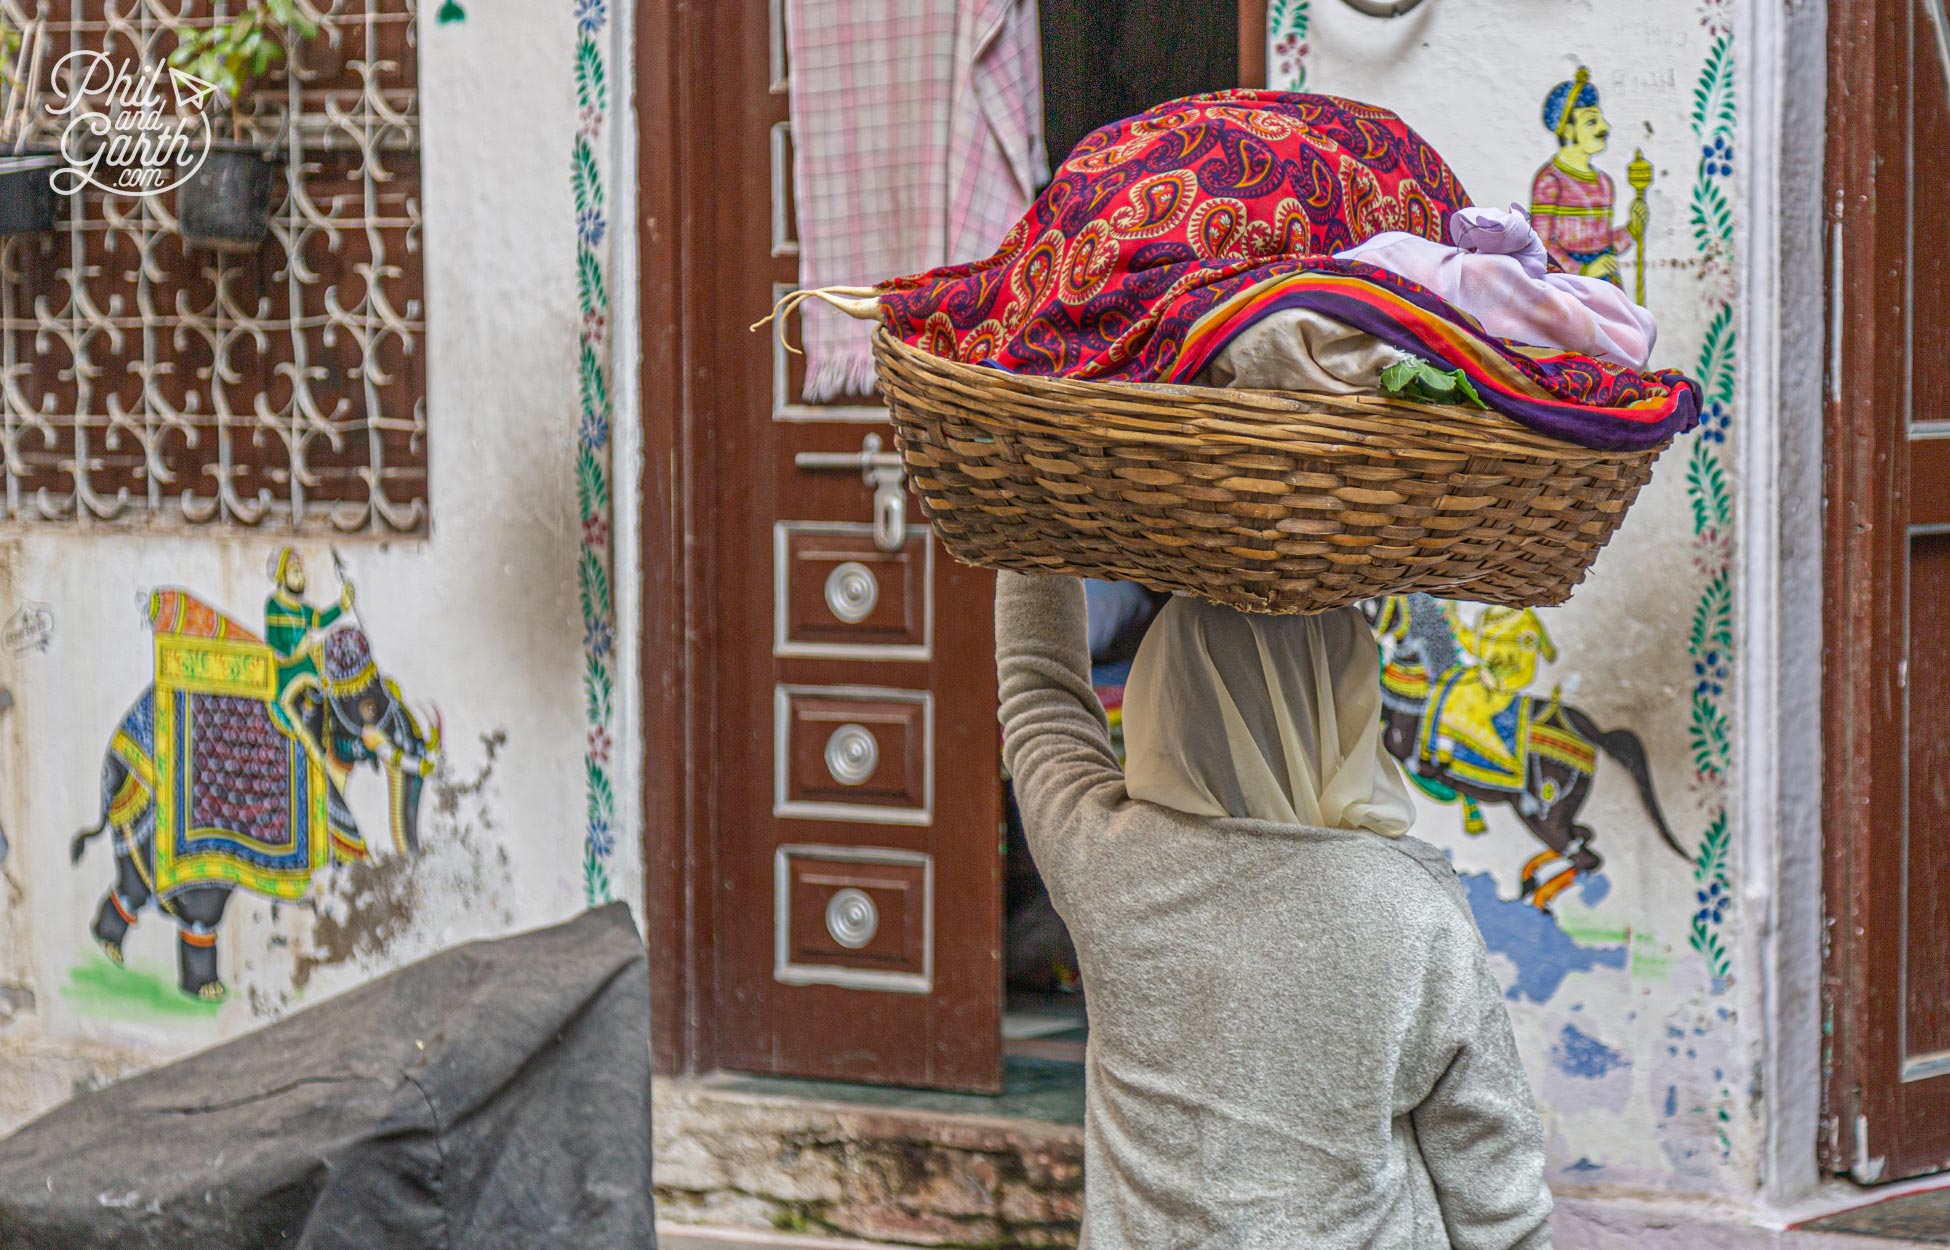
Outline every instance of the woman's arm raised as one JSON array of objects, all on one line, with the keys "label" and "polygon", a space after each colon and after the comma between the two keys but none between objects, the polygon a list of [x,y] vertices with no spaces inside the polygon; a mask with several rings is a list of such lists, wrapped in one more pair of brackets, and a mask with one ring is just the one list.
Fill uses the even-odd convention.
[{"label": "woman's arm raised", "polygon": [[1109,783],[1121,786],[1122,775],[1112,750],[1104,712],[1091,687],[1084,588],[1076,577],[999,573],[996,601],[996,644],[1004,761],[1012,778],[1032,852],[1047,873],[1051,867],[1046,850],[1077,826],[1076,815],[1091,790]]}]

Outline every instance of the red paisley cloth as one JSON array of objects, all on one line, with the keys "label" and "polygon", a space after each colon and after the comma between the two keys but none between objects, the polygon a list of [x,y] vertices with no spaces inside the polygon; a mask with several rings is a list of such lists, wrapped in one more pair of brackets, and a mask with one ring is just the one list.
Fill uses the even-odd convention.
[{"label": "red paisley cloth", "polygon": [[1676,371],[1642,373],[1593,358],[1492,339],[1468,316],[1417,285],[1373,266],[1331,258],[1379,233],[1398,229],[1441,243],[1450,214],[1471,203],[1450,166],[1415,132],[1389,111],[1329,96],[1243,90],[1188,97],[1100,129],[1083,140],[992,258],[883,282],[878,288],[881,316],[894,334],[937,355],[1023,374],[1131,381],[1190,381],[1236,334],[1283,307],[1315,310],[1443,367],[1465,370],[1489,406],[1548,434],[1592,447],[1642,449],[1697,424],[1698,386]]}]

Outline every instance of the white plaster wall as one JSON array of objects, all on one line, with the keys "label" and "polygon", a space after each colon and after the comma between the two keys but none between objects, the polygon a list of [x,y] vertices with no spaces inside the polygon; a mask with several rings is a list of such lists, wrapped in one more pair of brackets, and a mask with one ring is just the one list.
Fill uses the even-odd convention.
[{"label": "white plaster wall", "polygon": [[[579,122],[573,75],[577,10],[563,4],[467,4],[465,21],[438,25],[425,4],[420,26],[432,526],[424,541],[338,540],[378,662],[416,703],[437,705],[445,723],[447,766],[422,805],[422,856],[405,865],[390,855],[381,775],[356,772],[347,793],[374,848],[370,866],[327,871],[314,908],[234,895],[221,933],[222,971],[232,993],[220,1010],[124,1011],[78,989],[74,971],[96,957],[87,926],[113,872],[104,839],[72,868],[68,838],[97,817],[100,756],[123,711],[151,678],[151,643],[135,605],[140,587],[182,585],[256,629],[268,587],[264,564],[283,536],[222,529],[150,535],[25,528],[0,533],[0,616],[25,599],[51,606],[55,631],[45,652],[0,655],[0,681],[18,700],[0,719],[0,818],[13,844],[0,875],[0,1132],[75,1089],[122,1070],[216,1041],[457,941],[560,920],[584,907],[583,635],[574,568],[581,541],[572,462],[578,415],[575,362],[580,324],[569,148]],[[150,911],[129,940],[131,973],[176,981],[173,927]],[[639,898],[641,871],[627,798],[613,871],[617,897]],[[317,605],[337,595],[328,545],[302,540]],[[612,103],[605,143],[615,145],[628,124]],[[633,770],[617,776],[622,796],[634,793]]]},{"label": "white plaster wall", "polygon": [[[1768,881],[1746,877],[1749,867],[1774,871],[1772,829],[1757,852],[1734,783],[1721,791],[1699,780],[1688,737],[1696,672],[1686,643],[1714,555],[1697,539],[1687,490],[1688,441],[1669,450],[1623,528],[1569,604],[1541,613],[1561,654],[1529,689],[1544,696],[1555,686],[1605,728],[1630,728],[1644,741],[1666,818],[1690,853],[1720,800],[1732,807],[1736,903],[1718,932],[1733,951],[1731,976],[1717,979],[1690,940],[1699,901],[1694,865],[1661,844],[1623,767],[1601,758],[1595,792],[1583,815],[1605,860],[1603,894],[1571,890],[1555,906],[1558,940],[1526,946],[1513,927],[1521,866],[1541,847],[1506,808],[1490,808],[1487,834],[1465,835],[1457,808],[1425,802],[1418,833],[1449,850],[1460,872],[1495,887],[1476,896],[1478,915],[1511,989],[1510,1009],[1547,1124],[1553,1186],[1563,1193],[1659,1191],[1751,1195],[1769,1161],[1761,1067],[1771,1033],[1764,1024],[1765,944],[1773,940]],[[1702,260],[1688,218],[1701,153],[1690,115],[1714,27],[1733,26],[1737,54],[1776,5],[1681,0],[1431,0],[1403,20],[1367,19],[1336,0],[1310,0],[1305,88],[1394,108],[1450,161],[1477,203],[1529,203],[1532,178],[1557,147],[1540,116],[1547,91],[1587,65],[1613,131],[1609,149],[1594,162],[1618,184],[1615,220],[1622,225],[1632,193],[1624,175],[1637,147],[1653,162],[1646,299],[1661,324],[1653,365],[1695,372],[1709,318],[1748,278],[1752,242],[1746,211],[1757,178],[1774,194],[1777,161],[1754,173],[1752,143],[1741,147],[1734,181],[1741,216],[1732,264]],[[1773,404],[1771,387],[1756,397],[1743,367],[1734,428],[1721,459],[1744,475],[1742,440],[1771,439],[1772,417],[1740,410],[1749,401]],[[1721,699],[1739,734],[1772,736],[1772,727],[1746,722],[1740,700],[1748,655],[1744,628],[1736,635],[1734,675]],[[1771,366],[1777,329],[1735,302],[1745,361],[1760,336]],[[1815,897],[1804,871],[1786,912]],[[1794,635],[1780,657],[1805,661],[1805,637]],[[1778,79],[1784,54],[1777,43],[1765,64]],[[1739,113],[1745,137],[1751,124],[1744,80]],[[1739,542],[1768,539],[1742,523]],[[1628,289],[1636,260],[1622,261]],[[1752,559],[1778,559],[1773,546]]]}]

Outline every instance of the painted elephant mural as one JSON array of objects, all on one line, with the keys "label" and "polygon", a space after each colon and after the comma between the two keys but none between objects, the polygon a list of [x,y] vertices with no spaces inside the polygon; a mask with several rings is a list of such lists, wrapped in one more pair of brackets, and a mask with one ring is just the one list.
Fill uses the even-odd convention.
[{"label": "painted elephant mural", "polygon": [[304,604],[302,566],[289,550],[277,558],[278,587],[267,607],[266,641],[182,589],[151,592],[145,609],[155,646],[155,678],[118,724],[102,764],[100,820],[74,837],[71,858],[79,864],[91,838],[110,834],[115,877],[100,902],[91,930],[111,962],[122,964],[124,939],[144,909],[152,905],[178,927],[179,987],[188,995],[214,1001],[226,993],[218,968],[217,933],[230,896],[238,888],[278,901],[302,898],[321,867],[366,857],[366,845],[343,795],[355,767],[368,764],[387,778],[391,834],[400,853],[416,852],[421,791],[440,760],[441,729],[437,715],[421,716],[411,710],[395,682],[377,669],[366,632],[338,619],[351,600],[348,586],[338,610],[321,612]]},{"label": "painted elephant mural", "polygon": [[1384,743],[1415,785],[1435,800],[1461,804],[1466,834],[1486,832],[1483,803],[1507,804],[1544,847],[1521,870],[1523,896],[1545,911],[1565,889],[1602,867],[1593,830],[1578,819],[1593,787],[1600,753],[1625,766],[1660,837],[1690,863],[1663,816],[1642,742],[1630,729],[1603,730],[1583,711],[1565,703],[1555,689],[1547,698],[1527,693],[1538,674],[1539,659],[1555,659],[1556,651],[1540,618],[1532,609],[1485,608],[1473,627],[1463,622],[1454,607],[1423,593],[1377,601],[1369,609],[1384,651],[1383,690]]}]

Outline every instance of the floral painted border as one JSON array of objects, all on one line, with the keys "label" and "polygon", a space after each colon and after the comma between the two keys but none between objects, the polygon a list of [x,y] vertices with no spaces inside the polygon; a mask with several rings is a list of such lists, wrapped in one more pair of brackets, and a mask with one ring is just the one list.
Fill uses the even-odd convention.
[{"label": "floral painted border", "polygon": [[1723,991],[1731,980],[1731,958],[1723,930],[1731,900],[1731,841],[1727,799],[1733,733],[1728,701],[1735,660],[1733,584],[1734,493],[1728,462],[1737,366],[1732,281],[1735,232],[1731,184],[1736,118],[1730,3],[1726,0],[1705,0],[1701,19],[1712,39],[1693,95],[1692,130],[1701,152],[1690,198],[1690,221],[1710,313],[1696,372],[1704,392],[1701,426],[1690,447],[1685,481],[1693,526],[1695,566],[1706,581],[1694,608],[1687,642],[1694,671],[1689,723],[1689,745],[1708,818],[1693,864],[1697,908],[1690,926],[1689,945],[1705,958],[1717,991]]},{"label": "floral painted border", "polygon": [[1270,0],[1267,17],[1268,87],[1278,90],[1298,91],[1306,89],[1306,58],[1309,52],[1310,0]]},{"label": "floral painted border", "polygon": [[571,178],[576,215],[577,277],[581,322],[578,350],[579,414],[574,459],[581,542],[577,565],[577,583],[583,626],[583,687],[587,733],[584,756],[586,823],[582,863],[586,902],[593,907],[613,897],[610,865],[615,851],[616,808],[612,766],[615,689],[614,674],[615,618],[611,555],[611,404],[608,349],[609,297],[605,171],[598,151],[609,103],[608,72],[602,43],[608,24],[607,0],[573,0],[577,34],[574,73],[580,115],[571,153]]}]

